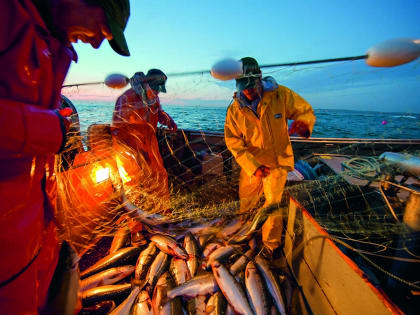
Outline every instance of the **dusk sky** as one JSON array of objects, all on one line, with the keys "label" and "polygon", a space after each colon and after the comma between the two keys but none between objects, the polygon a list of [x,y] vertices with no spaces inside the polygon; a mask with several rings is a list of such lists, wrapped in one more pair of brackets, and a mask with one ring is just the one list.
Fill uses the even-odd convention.
[{"label": "dusk sky", "polygon": [[[420,0],[397,1],[393,0],[345,1],[225,1],[189,1],[131,0],[131,15],[125,32],[131,54],[129,58],[116,55],[105,41],[97,51],[85,44],[75,44],[79,57],[79,62],[72,65],[66,84],[104,80],[109,73],[122,73],[130,77],[137,71],[146,71],[151,68],[159,68],[167,73],[210,69],[211,65],[224,57],[238,58],[251,55],[262,64],[268,64],[363,55],[372,46],[386,40],[402,37],[420,39]],[[420,113],[420,61],[416,60],[404,66],[390,69],[373,68],[360,61],[300,67],[271,69],[263,74],[274,76],[280,84],[290,87],[300,94],[316,108],[329,108]],[[178,79],[169,77],[167,85],[168,94],[160,96],[163,104],[227,105],[234,91],[234,82],[220,82],[208,75]],[[75,99],[113,100],[121,93],[100,85],[94,87],[66,90],[62,92]]]}]

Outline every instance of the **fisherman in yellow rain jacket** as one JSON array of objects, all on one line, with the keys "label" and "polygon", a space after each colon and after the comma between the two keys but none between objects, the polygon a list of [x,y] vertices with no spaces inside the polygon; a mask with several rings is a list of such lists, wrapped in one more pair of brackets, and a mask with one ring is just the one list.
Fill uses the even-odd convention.
[{"label": "fisherman in yellow rain jacket", "polygon": [[[228,107],[224,130],[226,144],[238,163],[241,167],[239,186],[240,212],[246,212],[256,207],[263,193],[265,197],[264,207],[280,202],[286,181],[288,172],[293,170],[294,166],[293,151],[288,134],[296,134],[308,138],[311,134],[316,119],[312,107],[299,95],[286,87],[278,85],[272,77],[262,78],[262,74],[256,59],[249,57],[241,58],[243,73],[236,81],[237,91],[234,95],[232,104]],[[289,130],[287,120],[294,120]]]}]

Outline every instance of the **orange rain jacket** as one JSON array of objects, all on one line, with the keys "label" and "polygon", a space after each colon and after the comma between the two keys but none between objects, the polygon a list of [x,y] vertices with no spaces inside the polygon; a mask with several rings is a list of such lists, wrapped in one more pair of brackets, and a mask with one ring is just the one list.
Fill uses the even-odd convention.
[{"label": "orange rain jacket", "polygon": [[3,314],[29,314],[36,313],[38,307],[44,303],[46,293],[58,259],[58,245],[55,233],[55,227],[51,220],[55,204],[54,154],[59,151],[63,141],[62,128],[58,117],[52,110],[59,107],[60,93],[61,87],[71,62],[77,56],[71,46],[64,45],[51,35],[33,3],[29,0],[8,0],[0,2],[0,171],[0,308]]},{"label": "orange rain jacket", "polygon": [[289,171],[293,170],[294,166],[294,161],[293,152],[288,133],[288,127],[287,120],[296,120],[305,122],[309,127],[311,134],[316,119],[311,106],[300,96],[288,88],[283,86],[279,86],[271,91],[264,91],[263,97],[257,107],[257,116],[249,107],[241,106],[235,94],[233,102],[228,108],[225,124],[225,141],[228,148],[232,153],[238,163],[248,176],[252,176],[260,165],[264,165],[273,169],[282,167]]},{"label": "orange rain jacket", "polygon": [[134,179],[131,183],[132,186],[137,187],[141,186],[142,193],[144,193],[150,197],[149,200],[154,204],[146,210],[167,210],[169,206],[168,176],[162,160],[156,135],[157,126],[158,122],[167,125],[173,123],[172,119],[167,113],[162,110],[158,96],[154,105],[147,106],[143,103],[142,99],[133,89],[129,89],[117,99],[112,121],[112,133],[117,145],[121,143],[134,150],[136,157],[136,162],[141,169],[136,171],[130,171],[134,174],[127,174]]}]

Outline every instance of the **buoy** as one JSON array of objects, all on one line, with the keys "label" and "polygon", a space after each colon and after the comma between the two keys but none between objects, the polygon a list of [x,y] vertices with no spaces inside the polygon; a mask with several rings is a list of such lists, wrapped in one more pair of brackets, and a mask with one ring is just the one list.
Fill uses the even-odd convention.
[{"label": "buoy", "polygon": [[105,79],[104,83],[109,87],[115,89],[120,89],[126,87],[129,82],[129,78],[124,75],[120,74],[109,74]]},{"label": "buoy", "polygon": [[210,72],[213,77],[217,79],[225,81],[234,79],[238,77],[243,74],[242,63],[243,62],[230,58],[226,59],[224,59],[219,61],[213,65]]},{"label": "buoy", "polygon": [[420,40],[405,38],[394,39],[385,41],[376,45],[369,49],[367,53],[368,57],[366,60],[367,64],[374,67],[391,67],[396,66],[410,62],[416,59],[420,56]]}]

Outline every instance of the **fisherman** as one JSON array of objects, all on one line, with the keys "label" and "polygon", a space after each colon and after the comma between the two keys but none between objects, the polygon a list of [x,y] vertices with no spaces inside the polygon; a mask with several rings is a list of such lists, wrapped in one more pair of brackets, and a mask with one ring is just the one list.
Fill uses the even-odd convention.
[{"label": "fisherman", "polygon": [[[224,131],[226,144],[241,168],[239,185],[240,213],[247,212],[257,207],[263,192],[265,197],[264,207],[280,203],[288,172],[294,169],[294,159],[289,134],[297,134],[306,138],[310,137],[315,121],[315,117],[312,107],[300,96],[288,88],[277,84],[273,77],[262,78],[262,74],[256,59],[249,57],[241,58],[243,75],[235,80],[237,90],[234,95],[233,100],[227,111]],[[289,119],[294,120],[288,132],[287,123]]]},{"label": "fisherman", "polygon": [[54,169],[54,156],[66,145],[66,132],[70,122],[58,113],[60,102],[60,91],[71,62],[78,59],[71,43],[80,40],[97,48],[106,37],[112,48],[119,54],[128,56],[129,52],[123,33],[129,14],[129,0],[9,0],[0,2],[0,66],[2,70],[0,74],[0,244],[1,251],[0,266],[0,308],[2,314],[38,314],[45,306],[48,289],[58,261],[59,246],[54,219],[56,196]]},{"label": "fisherman", "polygon": [[170,131],[177,132],[177,126],[173,119],[161,108],[159,93],[166,93],[166,85],[167,76],[160,69],[150,69],[145,76],[143,72],[137,72],[130,80],[131,88],[119,97],[116,102],[112,123],[112,132],[117,151],[120,159],[124,159],[124,154],[128,148],[135,157],[136,171],[130,172],[136,176],[129,182],[131,190],[126,192],[130,200],[136,199],[136,204],[146,211],[155,212],[165,212],[170,208],[168,182],[168,176],[162,160],[156,135],[158,122],[163,125],[167,126]]}]

